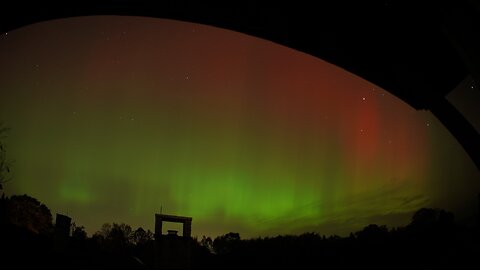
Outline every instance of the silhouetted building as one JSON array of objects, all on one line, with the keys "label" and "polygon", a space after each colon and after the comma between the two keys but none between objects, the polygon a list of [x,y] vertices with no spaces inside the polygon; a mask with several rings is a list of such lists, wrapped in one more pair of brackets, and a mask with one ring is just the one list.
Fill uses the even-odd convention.
[{"label": "silhouetted building", "polygon": [[[191,229],[192,217],[186,217],[170,215],[156,214],[155,217],[155,250],[154,269],[190,269],[191,265]],[[183,236],[178,236],[178,231],[174,230],[168,230],[168,235],[163,235],[162,230],[163,222],[183,223]]]},{"label": "silhouetted building", "polygon": [[178,231],[176,230],[168,230],[167,233],[168,231],[167,235],[176,236],[178,236]]},{"label": "silhouetted building", "polygon": [[162,236],[162,230],[163,222],[167,222],[182,223],[183,225],[183,237],[191,237],[191,228],[192,218],[190,217],[185,217],[172,215],[156,214],[155,217],[155,237],[156,239]]},{"label": "silhouetted building", "polygon": [[59,214],[57,212],[56,217],[55,228],[54,241],[55,249],[60,250],[66,248],[69,239],[70,233],[71,222],[71,218],[65,215]]}]

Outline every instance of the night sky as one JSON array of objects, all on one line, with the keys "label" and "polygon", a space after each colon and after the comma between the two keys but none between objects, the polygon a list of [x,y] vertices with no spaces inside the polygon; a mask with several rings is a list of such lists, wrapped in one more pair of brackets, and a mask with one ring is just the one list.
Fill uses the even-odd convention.
[{"label": "night sky", "polygon": [[455,139],[430,112],[416,110],[381,88],[324,61],[277,44],[235,32],[197,24],[149,18],[106,16],[93,16],[43,22],[0,35],[0,120],[11,128],[6,141],[8,157],[13,160],[14,179],[3,186],[7,194],[29,194],[49,206],[53,213],[67,214],[79,225],[84,225],[90,234],[98,230],[104,222],[121,222],[154,230],[154,213],[193,216],[192,234],[214,236],[233,231],[244,237],[250,237],[314,231],[319,233],[344,235],[372,223],[398,226],[407,224],[413,212],[421,207],[440,207],[455,212],[460,219],[475,214],[480,183],[479,171]]}]

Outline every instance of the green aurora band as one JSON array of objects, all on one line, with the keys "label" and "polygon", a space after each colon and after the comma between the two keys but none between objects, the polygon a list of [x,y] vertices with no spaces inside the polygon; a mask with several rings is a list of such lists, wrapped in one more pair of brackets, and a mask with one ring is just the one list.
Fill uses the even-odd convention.
[{"label": "green aurora band", "polygon": [[29,194],[47,204],[53,212],[68,214],[77,224],[85,225],[89,233],[96,232],[104,222],[121,222],[153,229],[154,212],[193,216],[193,234],[214,236],[234,230],[247,237],[314,231],[324,234],[345,234],[372,223],[400,226],[407,223],[413,211],[428,206],[457,210],[471,204],[479,187],[479,173],[459,145],[448,132],[428,111],[417,111],[379,87],[321,60],[276,44],[235,32],[202,25],[160,19],[108,16],[93,16],[50,21],[21,28],[0,37],[0,119],[12,128],[7,139],[8,155],[14,162],[15,179],[4,186],[7,194]]}]

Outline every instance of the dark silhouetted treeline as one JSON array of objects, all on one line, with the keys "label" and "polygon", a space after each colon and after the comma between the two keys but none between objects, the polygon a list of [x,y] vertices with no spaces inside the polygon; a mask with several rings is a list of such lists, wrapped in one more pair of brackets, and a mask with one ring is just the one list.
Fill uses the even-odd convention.
[{"label": "dark silhouetted treeline", "polygon": [[[272,269],[436,269],[477,269],[479,264],[480,246],[478,225],[467,226],[455,223],[454,214],[438,209],[422,208],[413,215],[409,225],[393,229],[373,224],[367,226],[362,230],[351,234],[347,237],[326,236],[315,233],[309,233],[252,239],[241,239],[240,234],[232,232],[215,238],[190,239],[191,243],[192,269],[253,269],[257,268]],[[37,200],[26,195],[8,197],[2,196],[0,203],[0,236],[1,242],[0,269],[26,268],[99,269],[119,269],[152,269],[155,261],[155,242],[152,232],[141,228],[133,229],[127,224],[106,223],[92,236],[88,237],[83,227],[72,223],[66,245],[58,246],[54,236],[55,232],[50,211],[47,207]]]},{"label": "dark silhouetted treeline", "polygon": [[[228,234],[214,239],[211,247],[216,254],[209,262],[209,268],[222,269],[244,269],[252,266],[271,269],[279,268],[298,269],[362,269],[476,269],[479,264],[480,249],[479,232],[477,227],[468,227],[455,224],[453,214],[443,210],[422,208],[413,215],[411,223],[407,226],[390,230],[385,226],[380,226],[373,224],[367,226],[362,230],[351,234],[347,237],[331,236],[324,236],[314,233],[306,233],[296,236],[282,236],[243,240],[236,234]],[[208,241],[203,240],[202,245],[209,249]]]}]

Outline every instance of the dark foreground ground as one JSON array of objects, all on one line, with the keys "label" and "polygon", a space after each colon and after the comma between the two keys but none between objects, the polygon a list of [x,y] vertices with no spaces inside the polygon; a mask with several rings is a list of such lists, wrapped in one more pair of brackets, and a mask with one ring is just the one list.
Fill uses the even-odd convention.
[{"label": "dark foreground ground", "polygon": [[[205,238],[201,240],[165,236],[162,241],[170,241],[162,248],[181,265],[189,265],[191,269],[250,269],[254,268],[277,269],[457,269],[479,269],[480,255],[480,241],[478,226],[467,226],[455,224],[452,215],[444,211],[429,209],[420,209],[407,227],[388,230],[385,226],[370,225],[348,237],[331,236],[327,237],[311,232],[296,236],[280,236],[269,238],[242,240],[238,234],[230,233],[213,239]],[[53,234],[39,234],[13,224],[2,224],[0,231],[0,269],[49,269],[55,268],[68,269],[151,269],[164,262],[158,261],[167,257],[159,253],[159,242],[148,240],[134,244],[122,238],[125,234],[119,234],[115,237],[112,229],[106,237],[99,236],[89,237],[74,235],[62,242],[55,238]],[[176,245],[177,241],[182,241],[187,245]]]}]

